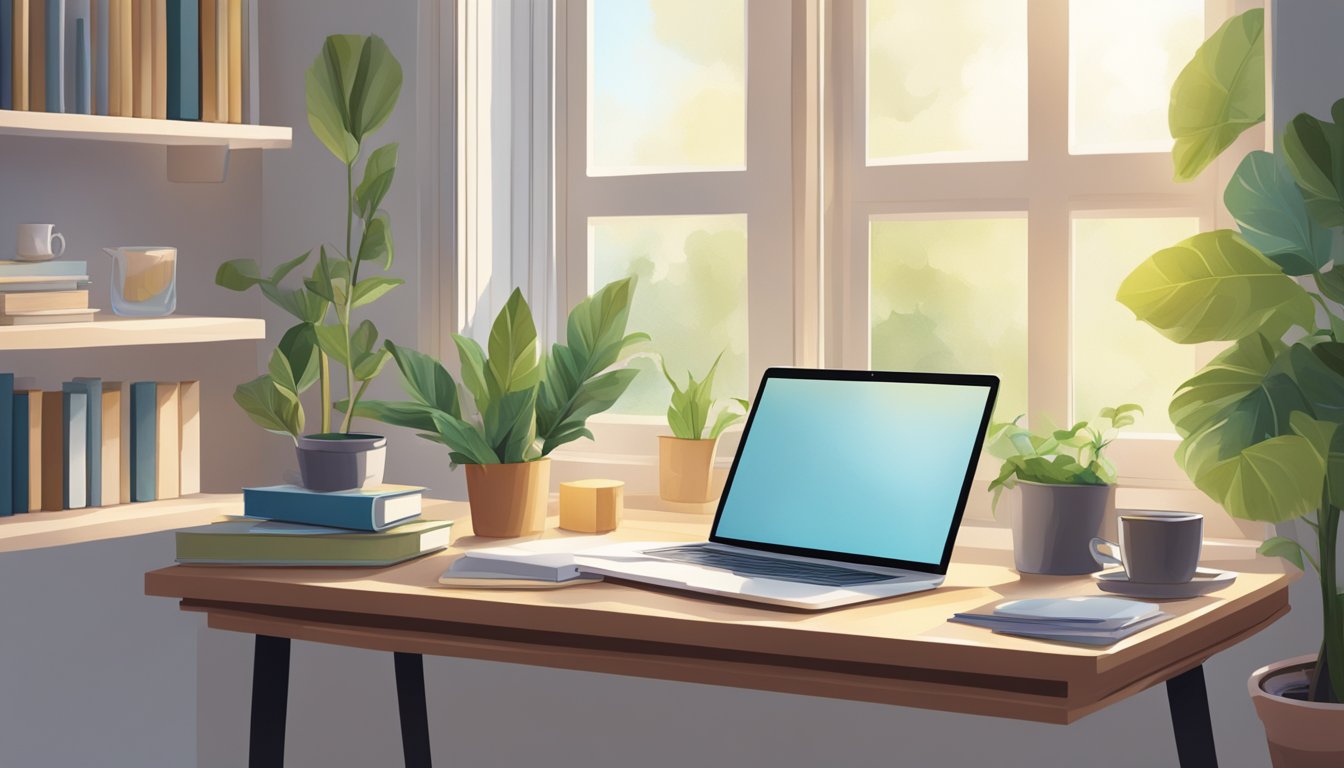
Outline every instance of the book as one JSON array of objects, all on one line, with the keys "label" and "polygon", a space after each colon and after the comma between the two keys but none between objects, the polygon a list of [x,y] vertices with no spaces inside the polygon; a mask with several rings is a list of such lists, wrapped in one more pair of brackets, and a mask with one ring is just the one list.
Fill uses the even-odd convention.
[{"label": "book", "polygon": [[63,393],[59,391],[43,391],[41,395],[41,488],[40,493],[41,509],[45,511],[59,511],[64,509],[64,484],[65,450]]},{"label": "book", "polygon": [[94,309],[82,310],[74,309],[72,310],[46,310],[11,313],[0,315],[0,326],[40,325],[85,322],[91,322],[98,311]]},{"label": "book", "polygon": [[14,405],[14,375],[10,373],[0,373],[0,517],[9,516],[14,513],[14,494],[12,490],[14,483],[14,446],[16,441]]},{"label": "book", "polygon": [[179,494],[188,495],[200,493],[200,381],[184,381],[179,383]]},{"label": "book", "polygon": [[201,117],[203,121],[214,122],[218,120],[217,98],[218,89],[217,34],[216,26],[217,20],[217,0],[200,0],[199,10],[200,58]]},{"label": "book", "polygon": [[131,0],[132,30],[131,54],[132,60],[131,87],[133,110],[133,116],[147,118],[152,116],[153,92],[152,88],[153,74],[153,21],[152,0]]},{"label": "book", "polygon": [[260,124],[259,50],[260,46],[259,29],[259,0],[244,0],[243,25],[243,122],[251,124]]},{"label": "book", "polygon": [[574,556],[585,550],[612,543],[609,536],[587,536],[537,540],[518,544],[470,550],[452,564],[444,577],[463,578],[465,574],[472,574],[472,578],[492,577],[555,582],[566,582],[589,574],[583,574]]},{"label": "book", "polygon": [[86,392],[74,391],[62,388],[63,424],[63,492],[62,505],[64,509],[76,509],[88,506],[87,477],[88,436],[87,432],[89,399]]},{"label": "book", "polygon": [[66,15],[65,0],[45,0],[45,65],[46,111],[58,113],[66,112],[65,89],[65,37]]},{"label": "book", "polygon": [[118,502],[122,504],[130,503],[132,499],[131,453],[132,443],[131,439],[132,431],[130,393],[120,394],[124,389],[118,381],[118,390],[121,402],[120,409],[118,451],[119,456],[118,465],[119,472],[118,483]]},{"label": "book", "polygon": [[111,114],[128,117],[134,115],[134,20],[132,0],[111,0],[112,18],[109,28],[109,37],[113,40],[110,44],[109,107]]},{"label": "book", "polygon": [[85,469],[85,498],[89,507],[101,507],[103,503],[102,496],[102,378],[76,378],[59,388],[68,393],[83,393],[85,397],[85,453],[82,464]]},{"label": "book", "polygon": [[29,111],[46,112],[45,54],[46,0],[30,0],[27,7],[28,25],[28,66],[29,88],[28,95]]},{"label": "book", "polygon": [[315,492],[293,485],[275,486],[243,489],[244,516],[253,518],[364,531],[380,531],[420,516],[422,487],[386,485],[365,489],[325,493]]},{"label": "book", "polygon": [[228,520],[176,531],[176,558],[178,563],[295,566],[387,566],[446,548],[451,541],[451,521],[415,521],[381,532],[328,532],[319,530],[305,533],[294,532],[293,527],[271,522],[247,520]]},{"label": "book", "polygon": [[179,120],[199,120],[201,116],[201,91],[200,4],[195,0],[167,0],[167,24],[168,28],[167,51],[167,118]]},{"label": "book", "polygon": [[109,29],[110,25],[109,0],[92,0],[91,11],[91,60],[93,99],[93,114],[108,115],[112,114],[109,107],[109,46],[110,42]]},{"label": "book", "polygon": [[987,628],[1000,634],[1096,646],[1109,645],[1170,618],[1154,604],[1108,597],[1072,597],[1068,598],[1045,598],[1010,601],[996,606],[991,613],[968,612],[954,614],[951,621]]},{"label": "book", "polygon": [[179,444],[180,416],[179,384],[174,382],[156,384],[156,402],[157,414],[156,418],[155,475],[155,495],[157,499],[177,498],[180,494]]},{"label": "book", "polygon": [[11,68],[12,110],[30,110],[30,75],[28,71],[29,53],[29,33],[31,22],[29,0],[12,0]]},{"label": "book", "polygon": [[228,87],[229,66],[228,53],[229,49],[228,34],[228,0],[215,0],[215,65],[216,83],[215,88],[216,122],[228,122]]},{"label": "book", "polygon": [[[42,473],[43,393],[38,390],[16,390],[16,407],[26,406],[27,411],[23,421],[27,425],[26,436],[27,477],[25,483],[27,494],[27,505],[23,511],[30,512],[37,512],[42,510]],[[16,424],[18,419],[16,411]]]},{"label": "book", "polygon": [[16,292],[0,293],[0,314],[9,314],[7,313],[60,309],[88,309],[88,290],[83,290],[66,291]]},{"label": "book", "polygon": [[122,504],[121,481],[123,474],[121,466],[122,454],[121,446],[123,433],[122,382],[102,381],[99,409],[101,415],[100,434],[100,443],[98,447],[100,471],[100,482],[97,495],[103,505]]},{"label": "book", "polygon": [[32,431],[29,419],[32,412],[30,405],[30,392],[26,390],[15,390],[11,399],[12,403],[11,470],[10,474],[12,486],[10,514],[27,513],[30,508],[30,468],[40,457],[32,457],[30,453],[31,446],[30,437]]},{"label": "book", "polygon": [[150,42],[151,54],[151,117],[157,119],[167,119],[167,41],[168,37],[166,0],[152,0],[150,10],[152,18],[152,33]]},{"label": "book", "polygon": [[92,114],[92,90],[91,31],[91,0],[67,0],[66,10],[64,67],[65,71],[64,86],[67,112],[81,114]]},{"label": "book", "polygon": [[13,43],[14,31],[13,27],[14,17],[13,0],[0,0],[0,109],[13,109]]},{"label": "book", "polygon": [[157,461],[156,452],[158,429],[157,384],[153,382],[133,382],[130,387],[130,444],[128,468],[129,472],[130,502],[155,501],[157,484],[156,477]]},{"label": "book", "polygon": [[0,278],[26,277],[43,278],[58,278],[87,281],[88,277],[87,261],[77,260],[54,259],[46,261],[35,262],[11,260],[0,260]]},{"label": "book", "polygon": [[462,572],[457,574],[451,566],[449,570],[439,577],[438,582],[441,586],[459,588],[516,590],[532,590],[555,589],[601,582],[604,578],[599,575],[580,575],[564,581],[556,581],[521,579],[487,573]]},{"label": "book", "polygon": [[231,123],[242,123],[242,73],[243,69],[242,48],[242,0],[226,0],[228,8],[227,51],[228,73],[227,78],[228,84],[227,121]]}]

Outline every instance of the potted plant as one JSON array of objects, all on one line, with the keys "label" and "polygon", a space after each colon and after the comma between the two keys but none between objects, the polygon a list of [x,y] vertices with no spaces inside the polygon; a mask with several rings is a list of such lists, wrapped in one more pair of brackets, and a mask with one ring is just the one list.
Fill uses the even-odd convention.
[{"label": "potted plant", "polygon": [[724,429],[745,417],[750,405],[745,399],[732,398],[743,410],[739,413],[726,404],[720,409],[710,427],[709,415],[715,404],[712,395],[714,376],[722,355],[721,351],[702,380],[697,381],[692,373],[687,372],[687,384],[683,389],[667,370],[665,361],[661,361],[663,373],[673,389],[666,420],[673,434],[659,437],[659,481],[660,497],[668,501],[701,503],[711,501],[716,497],[713,486],[713,463],[719,438]]},{"label": "potted plant", "polygon": [[[1280,524],[1304,521],[1305,541],[1278,535],[1264,542],[1259,551],[1314,569],[1319,578],[1324,636],[1317,653],[1257,669],[1247,685],[1266,729],[1273,764],[1277,766],[1344,766],[1344,599],[1338,584],[1340,507],[1344,505],[1344,360],[1344,268],[1335,241],[1344,225],[1344,103],[1341,99],[1331,108],[1332,122],[1301,113],[1288,123],[1278,152],[1252,151],[1243,158],[1225,190],[1224,204],[1239,227],[1202,233],[1154,254],[1128,275],[1118,290],[1118,300],[1169,339],[1177,343],[1230,342],[1208,365],[1179,387],[1169,408],[1181,442],[1175,457],[1197,487],[1237,518]],[[1191,179],[1229,146],[1239,133],[1264,119],[1263,11],[1257,9],[1233,18],[1201,46],[1172,89],[1171,114],[1178,179]]]},{"label": "potted plant", "polygon": [[[402,81],[401,65],[378,36],[332,35],[305,75],[308,120],[313,133],[346,167],[344,250],[322,244],[312,271],[297,288],[283,286],[286,277],[310,258],[312,250],[263,275],[255,259],[234,259],[219,266],[215,283],[236,292],[255,288],[298,321],[285,332],[271,356],[265,374],[235,388],[234,399],[255,422],[266,430],[291,436],[295,443],[304,486],[312,490],[333,492],[382,482],[386,438],[352,431],[352,410],[347,409],[338,427],[333,428],[332,360],[342,367],[346,400],[358,403],[391,356],[378,342],[378,330],[368,318],[355,323],[354,310],[368,305],[405,281],[383,274],[360,273],[377,265],[385,273],[394,261],[390,216],[380,207],[389,190],[395,172],[398,144],[390,143],[368,152],[358,186],[354,175],[368,138],[388,119],[398,99]],[[315,384],[319,387],[321,407],[320,432],[305,435],[306,422],[301,395]]]},{"label": "potted plant", "polygon": [[492,325],[486,351],[473,339],[455,333],[463,384],[474,400],[475,416],[464,411],[457,383],[438,361],[425,354],[387,342],[386,348],[400,370],[409,401],[364,401],[354,404],[353,414],[419,430],[421,437],[448,446],[451,466],[465,465],[474,534],[491,537],[515,537],[543,530],[549,489],[549,455],[561,445],[593,434],[584,426],[587,418],[610,408],[625,391],[638,371],[632,368],[609,369],[622,360],[627,347],[649,338],[643,333],[625,334],[635,284],[633,277],[611,283],[579,303],[568,316],[566,344],[554,344],[549,355],[539,355],[536,330],[530,308],[516,288]]},{"label": "potted plant", "polygon": [[1100,534],[1103,521],[1114,509],[1115,467],[1102,454],[1119,430],[1134,423],[1134,415],[1143,411],[1136,403],[1103,408],[1094,422],[1079,421],[1070,428],[1037,435],[1019,424],[1021,415],[1010,422],[992,424],[987,436],[987,450],[1004,461],[999,474],[989,485],[995,509],[1004,489],[1020,488],[1021,503],[1012,520],[1015,565],[1019,572],[1052,575],[1073,575],[1091,573],[1101,569],[1091,555],[1089,541]]}]

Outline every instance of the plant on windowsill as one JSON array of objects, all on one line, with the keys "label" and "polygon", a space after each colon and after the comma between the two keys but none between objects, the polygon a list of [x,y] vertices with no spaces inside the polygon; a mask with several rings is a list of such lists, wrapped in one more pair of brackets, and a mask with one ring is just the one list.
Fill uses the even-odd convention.
[{"label": "plant on windowsill", "polygon": [[[566,344],[554,344],[549,354],[538,355],[537,335],[530,307],[516,288],[495,320],[487,342],[488,357],[476,340],[454,333],[465,388],[473,397],[476,415],[464,413],[457,383],[438,361],[423,353],[388,342],[385,346],[400,370],[409,401],[360,401],[352,409],[355,415],[417,430],[422,438],[448,446],[451,466],[465,465],[474,534],[489,537],[513,537],[540,532],[544,526],[549,488],[550,454],[558,447],[582,437],[593,439],[585,420],[611,407],[628,387],[638,371],[632,368],[610,369],[622,360],[628,347],[649,338],[644,333],[625,333],[635,286],[634,277],[612,282],[576,305],[568,316]],[[340,401],[335,407],[347,411],[348,404]]]},{"label": "plant on windowsill", "polygon": [[666,419],[674,435],[659,437],[659,481],[660,497],[668,501],[698,503],[713,501],[717,497],[713,481],[713,463],[719,437],[726,428],[744,418],[750,407],[748,400],[732,398],[742,409],[739,413],[726,404],[719,410],[711,426],[710,413],[715,404],[712,394],[715,373],[722,356],[722,351],[702,379],[698,382],[692,373],[687,372],[687,385],[683,388],[668,372],[665,361],[660,361],[664,375],[673,389]]},{"label": "plant on windowsill", "polygon": [[[1278,153],[1252,151],[1243,158],[1225,190],[1224,204],[1240,229],[1202,233],[1152,255],[1124,280],[1116,297],[1139,318],[1176,343],[1233,343],[1178,389],[1170,406],[1171,419],[1182,440],[1175,456],[1196,486],[1234,517],[1278,524],[1283,532],[1308,532],[1303,541],[1278,535],[1263,543],[1259,552],[1313,568],[1319,576],[1324,634],[1318,653],[1266,666],[1252,674],[1248,687],[1266,731],[1275,767],[1344,765],[1344,598],[1338,583],[1340,511],[1344,498],[1344,262],[1334,243],[1344,225],[1344,102],[1332,106],[1332,123],[1301,113],[1287,124]],[[1173,87],[1170,115],[1178,180],[1192,179],[1248,128],[1264,120],[1263,10],[1253,10],[1231,19],[1200,48]]]},{"label": "plant on windowsill", "polygon": [[[305,75],[308,121],[315,136],[346,166],[345,250],[321,245],[313,271],[296,289],[281,286],[287,276],[310,258],[311,251],[282,264],[265,277],[254,259],[234,259],[219,266],[215,283],[230,290],[244,291],[257,287],[266,298],[299,321],[282,336],[269,360],[267,373],[236,388],[233,398],[258,425],[271,432],[289,435],[295,443],[304,486],[314,491],[335,491],[382,483],[386,437],[352,432],[352,415],[347,411],[337,431],[332,429],[332,359],[343,367],[347,400],[359,401],[390,358],[388,350],[377,345],[379,332],[368,318],[356,324],[353,310],[366,306],[405,281],[384,274],[360,276],[363,268],[378,264],[385,273],[392,266],[393,248],[390,217],[380,207],[393,181],[398,145],[395,141],[369,152],[359,185],[355,185],[355,167],[370,136],[387,121],[398,99],[402,82],[401,65],[378,36],[332,35]],[[301,396],[315,384],[320,388],[321,432],[304,436],[306,420]]]},{"label": "plant on windowsill", "polygon": [[1022,417],[991,425],[986,440],[987,452],[1003,461],[999,475],[989,485],[995,509],[1004,490],[1019,488],[1021,505],[1012,518],[1015,566],[1019,572],[1052,575],[1073,575],[1091,573],[1101,569],[1091,555],[1090,540],[1100,534],[1104,518],[1114,510],[1115,467],[1102,453],[1122,428],[1132,425],[1142,409],[1137,403],[1103,408],[1095,421],[1079,421],[1070,428],[1037,434],[1018,424]]}]

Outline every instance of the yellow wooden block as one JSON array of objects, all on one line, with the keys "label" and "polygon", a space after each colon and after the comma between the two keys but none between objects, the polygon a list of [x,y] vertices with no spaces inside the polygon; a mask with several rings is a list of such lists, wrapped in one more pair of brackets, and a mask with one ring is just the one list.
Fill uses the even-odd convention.
[{"label": "yellow wooden block", "polygon": [[560,483],[559,493],[560,527],[567,530],[588,533],[604,533],[616,530],[622,513],[624,485],[621,481],[595,479]]}]

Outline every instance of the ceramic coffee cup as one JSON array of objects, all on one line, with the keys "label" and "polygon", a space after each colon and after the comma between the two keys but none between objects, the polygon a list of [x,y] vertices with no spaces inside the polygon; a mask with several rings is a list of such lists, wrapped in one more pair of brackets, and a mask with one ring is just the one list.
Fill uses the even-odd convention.
[{"label": "ceramic coffee cup", "polygon": [[[1146,511],[1123,514],[1119,517],[1119,544],[1100,538],[1092,538],[1090,546],[1094,559],[1103,566],[1109,564],[1121,565],[1131,582],[1162,584],[1177,584],[1189,582],[1196,572],[1202,541],[1202,515],[1191,513]],[[1107,555],[1100,550],[1104,546],[1110,547],[1116,555]]]},{"label": "ceramic coffee cup", "polygon": [[[53,233],[54,225],[50,224],[21,224],[18,228],[18,233],[16,245],[16,255],[19,260],[30,261],[39,261],[61,256],[65,249],[65,239],[61,233]],[[59,250],[53,247],[53,243],[59,243]]]}]

